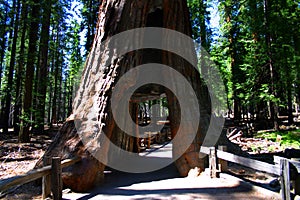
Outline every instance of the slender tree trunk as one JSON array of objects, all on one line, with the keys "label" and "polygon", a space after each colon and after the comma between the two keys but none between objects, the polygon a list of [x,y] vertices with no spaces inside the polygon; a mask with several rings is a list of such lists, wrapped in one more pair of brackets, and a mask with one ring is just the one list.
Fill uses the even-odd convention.
[{"label": "slender tree trunk", "polygon": [[92,32],[91,28],[93,25],[91,21],[92,11],[92,0],[88,0],[88,7],[89,11],[87,19],[88,22],[87,27],[87,37],[86,46],[86,50],[89,51],[92,44],[92,35],[91,37]]},{"label": "slender tree trunk", "polygon": [[68,102],[67,107],[67,111],[68,111],[67,115],[70,116],[72,113],[72,109],[73,95],[73,87],[71,87],[73,86],[69,87],[68,92],[69,92],[67,102],[68,100],[67,104]]},{"label": "slender tree trunk", "polygon": [[[288,66],[288,57],[285,57],[284,64],[284,70],[286,78],[286,86],[287,94],[288,118],[288,124],[291,125],[293,124],[293,113],[292,90],[292,86],[293,88],[291,81],[292,79],[289,67]],[[287,48],[284,47],[284,55],[289,55]]]},{"label": "slender tree trunk", "polygon": [[21,121],[21,126],[19,136],[19,142],[29,142],[30,140],[30,128],[31,124],[29,120],[31,119],[31,115],[32,101],[33,81],[34,77],[34,66],[36,59],[37,53],[37,49],[36,45],[38,40],[38,38],[39,18],[40,6],[39,0],[34,0],[34,3],[32,7],[31,14],[31,19],[29,35],[29,40],[28,53],[26,70],[25,81],[25,86],[23,104],[23,110],[22,115],[23,119]]},{"label": "slender tree trunk", "polygon": [[[49,90],[48,95],[49,93],[48,109],[48,124],[49,124],[51,128],[52,126],[52,114],[53,98],[53,88],[54,84],[52,80],[53,78],[51,77],[51,80],[49,86]],[[53,72],[55,68],[55,53],[53,53],[51,60],[51,68],[50,70],[53,74]],[[50,75],[52,76],[54,75]]]},{"label": "slender tree trunk", "polygon": [[62,103],[61,108],[62,118],[64,121],[67,117],[66,118],[67,112],[66,106],[68,103],[67,87],[67,82],[66,80],[62,80]]},{"label": "slender tree trunk", "polygon": [[49,100],[47,104],[48,105],[47,112],[48,110],[47,120],[48,126],[49,124],[51,128],[52,125],[51,121],[52,117],[52,112],[51,114],[52,110],[52,96],[53,98],[52,91],[52,84],[50,84],[49,87]]},{"label": "slender tree trunk", "polygon": [[209,44],[207,40],[207,35],[206,18],[206,8],[205,1],[203,0],[199,0],[199,6],[200,22],[200,35],[201,45],[207,52],[209,49]]},{"label": "slender tree trunk", "polygon": [[16,80],[15,78],[16,84],[16,95],[14,115],[14,130],[16,134],[19,134],[20,128],[20,118],[22,105],[22,86],[24,69],[25,55],[25,44],[27,28],[27,24],[28,6],[25,0],[23,0],[22,3],[22,7],[21,20],[23,23],[21,29],[22,29],[20,42],[20,46],[18,62],[18,67],[16,73]]},{"label": "slender tree trunk", "polygon": [[[296,69],[297,69],[296,73],[297,73],[296,77],[297,83],[296,83],[298,87],[295,92],[298,97],[298,99],[296,101],[297,104],[300,105],[300,38],[298,34],[294,34],[293,36],[294,44],[295,44],[294,46],[296,58]],[[294,31],[294,33],[297,33],[297,31]],[[298,113],[298,110],[296,110],[296,113]],[[294,26],[295,28],[298,26]],[[296,22],[295,24],[297,24]]]},{"label": "slender tree trunk", "polygon": [[[54,83],[52,103],[52,109],[51,124],[53,124],[57,123],[57,105],[58,87],[58,83],[59,65],[59,56],[58,58],[59,53],[57,49],[54,58],[55,57],[53,61],[54,63],[53,67],[54,73]],[[56,37],[56,43],[58,49],[59,46],[59,32],[58,30]]]},{"label": "slender tree trunk", "polygon": [[[255,0],[251,0],[253,1],[249,1],[251,19],[252,25],[251,23],[252,33],[252,37],[254,41],[254,44],[255,52],[253,56],[253,65],[256,66],[256,65],[260,66],[262,64],[258,61],[260,52],[259,45],[260,35],[260,29],[257,23],[257,22],[259,15],[257,5],[257,1]],[[257,116],[255,120],[256,120],[256,124],[255,127],[257,130],[266,129],[268,128],[267,117],[268,115],[266,111],[266,107],[267,107],[266,103],[262,100],[259,100],[261,101],[256,103],[256,112],[255,110]],[[262,84],[263,80],[262,81],[260,77],[258,82],[257,80],[257,85]],[[258,75],[262,77],[263,77],[264,73],[263,75]]]},{"label": "slender tree trunk", "polygon": [[[267,54],[269,58],[268,63],[270,80],[270,90],[271,94],[275,97],[277,97],[277,95],[275,85],[275,79],[276,73],[274,65],[274,60],[272,52],[272,38],[271,33],[270,18],[271,6],[271,2],[270,0],[266,0],[264,1],[265,15],[266,37],[267,53]],[[278,108],[275,102],[271,100],[270,103],[270,117],[273,123],[273,126],[275,130],[279,130],[278,119]]]},{"label": "slender tree trunk", "polygon": [[66,119],[62,119],[62,115],[63,109],[62,111],[63,97],[63,83],[62,72],[63,74],[62,69],[63,71],[62,66],[63,61],[64,60],[60,59],[59,70],[59,74],[57,75],[59,75],[58,79],[59,83],[57,92],[58,96],[57,94],[58,99],[56,100],[58,100],[57,113],[57,119],[59,123],[63,122],[61,121]]},{"label": "slender tree trunk", "polygon": [[10,34],[10,40],[12,40],[11,45],[11,54],[8,72],[7,79],[7,85],[5,91],[6,95],[4,116],[5,123],[3,129],[4,133],[6,134],[8,133],[8,129],[11,124],[11,118],[10,113],[11,115],[11,109],[12,95],[11,95],[13,88],[13,82],[16,53],[17,40],[18,36],[19,22],[19,16],[20,2],[15,0],[13,2],[13,6],[12,8],[14,13],[12,16],[11,23],[11,27],[13,27],[13,28]]},{"label": "slender tree trunk", "polygon": [[[52,116],[53,102],[55,83],[54,85],[55,79],[55,75],[54,77],[56,62],[56,54],[57,54],[56,50],[54,50],[49,53],[51,53],[50,58],[51,56],[50,75],[50,79],[49,90],[48,95],[49,93],[48,111],[48,123],[52,128]],[[53,44],[52,49],[55,49],[56,44],[57,44],[56,40],[58,39],[58,34],[55,33],[55,29],[57,28],[53,28],[51,35],[52,35],[53,39]]]},{"label": "slender tree trunk", "polygon": [[52,112],[51,120],[51,124],[56,124],[57,122],[57,99],[58,91],[57,93],[58,88],[57,85],[58,77],[57,73],[58,75],[58,66],[54,66],[56,67],[55,69],[55,73],[54,77],[55,76],[53,96],[52,103],[52,109],[51,114]]},{"label": "slender tree trunk", "polygon": [[[5,23],[1,26],[3,27],[0,33],[1,33],[1,41],[0,46],[1,50],[0,55],[1,56],[0,59],[0,88],[2,88],[3,69],[3,66],[5,53],[7,38],[6,40],[7,29],[6,31],[7,27],[6,23],[8,16],[8,11],[6,7],[5,11],[4,18],[3,17]],[[0,102],[2,99],[3,98],[0,98]],[[0,116],[2,113],[3,112],[0,112]],[[1,118],[3,119],[2,116]],[[1,120],[0,122],[1,124]]]},{"label": "slender tree trunk", "polygon": [[[96,13],[98,8],[97,9],[97,5],[101,4],[102,0],[87,0],[86,5],[88,5],[88,7],[89,13],[88,11],[86,18],[87,16],[87,24],[86,45],[85,47],[87,52],[89,52],[95,35],[96,25],[97,17]],[[96,11],[95,9],[96,7]]]},{"label": "slender tree trunk", "polygon": [[[252,20],[251,21],[252,34],[253,40],[254,40],[256,44],[257,43],[259,38],[259,34],[258,25],[256,24],[258,19],[257,2],[256,0],[252,0],[248,2],[250,3],[249,4],[251,17]],[[256,54],[255,57],[257,56]]]},{"label": "slender tree trunk", "polygon": [[230,62],[232,73],[232,80],[233,84],[232,88],[233,92],[233,100],[234,120],[238,122],[241,118],[241,109],[240,100],[238,96],[238,90],[236,87],[237,84],[239,79],[239,71],[238,67],[236,63],[236,59],[237,55],[236,54],[235,43],[234,34],[235,32],[232,20],[232,6],[234,2],[230,1],[229,1],[227,5],[225,6],[225,10],[226,22],[228,25],[229,41],[229,47],[231,63]]},{"label": "slender tree trunk", "polygon": [[292,103],[293,105],[292,98],[292,84],[291,86],[290,81],[288,81],[287,86],[288,84],[287,91],[287,95],[288,99],[287,97],[288,103],[288,124],[291,125],[294,123],[293,116],[293,107]]},{"label": "slender tree trunk", "polygon": [[52,1],[48,1],[44,0],[42,3],[43,11],[43,15],[42,26],[40,44],[40,56],[38,80],[36,81],[38,82],[37,89],[37,102],[36,123],[37,125],[36,132],[42,134],[44,130],[45,107],[46,96],[48,80],[48,51],[49,47],[50,25],[50,21],[51,13]]},{"label": "slender tree trunk", "polygon": [[[200,32],[200,37],[201,47],[205,49],[207,52],[209,49],[209,45],[207,39],[207,35],[206,18],[206,6],[204,0],[199,0],[199,8]],[[204,54],[202,54],[200,59],[201,67],[201,72],[202,76],[208,78],[209,73],[208,69],[205,65],[205,59]]]}]

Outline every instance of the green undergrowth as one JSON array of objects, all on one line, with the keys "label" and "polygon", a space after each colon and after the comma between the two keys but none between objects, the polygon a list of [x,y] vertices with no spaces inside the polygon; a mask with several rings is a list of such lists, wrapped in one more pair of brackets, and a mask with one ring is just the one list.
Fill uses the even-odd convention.
[{"label": "green undergrowth", "polygon": [[300,129],[296,130],[289,130],[270,132],[259,132],[254,136],[257,138],[267,139],[275,142],[279,142],[281,147],[284,149],[287,148],[291,148],[300,149]]}]

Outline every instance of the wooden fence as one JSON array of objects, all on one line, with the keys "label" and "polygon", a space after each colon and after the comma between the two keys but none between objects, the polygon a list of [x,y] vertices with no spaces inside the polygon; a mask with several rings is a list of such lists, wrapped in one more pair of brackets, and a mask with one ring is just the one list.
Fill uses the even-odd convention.
[{"label": "wooden fence", "polygon": [[[276,164],[271,164],[264,162],[248,158],[235,155],[231,153],[226,152],[226,147],[221,145],[217,151],[214,147],[205,147],[201,146],[200,153],[203,153],[209,155],[209,162],[210,174],[212,178],[217,177],[219,172],[227,170],[227,161],[245,166],[256,170],[261,171],[280,176],[281,182],[282,195],[282,199],[287,200],[291,200],[291,192],[290,188],[291,180],[295,181],[294,182],[294,191],[295,195],[300,195],[300,162],[280,157],[274,155],[274,163]],[[217,168],[217,162],[219,163]]]},{"label": "wooden fence", "polygon": [[62,168],[70,166],[81,160],[80,158],[76,158],[65,160],[61,162],[60,157],[54,157],[52,158],[46,158],[44,161],[44,165],[47,165],[42,168],[30,171],[28,173],[21,175],[1,180],[0,181],[0,194],[8,190],[13,188],[33,181],[42,178],[42,198],[44,199],[50,196],[52,190],[52,195],[54,200],[58,200],[62,199],[62,180],[61,178]]},{"label": "wooden fence", "polygon": [[[300,195],[300,162],[280,157],[274,156],[274,164],[272,164],[248,158],[239,156],[226,152],[226,147],[220,146],[218,150],[213,147],[205,147],[201,146],[200,152],[209,155],[209,162],[210,174],[213,178],[217,177],[219,172],[227,170],[227,161],[235,163],[257,170],[280,176],[281,180],[282,196],[284,200],[291,200],[291,193],[290,188],[291,180],[294,181],[294,191],[295,195]],[[25,174],[5,179],[0,181],[0,194],[3,192],[15,187],[21,185],[31,182],[40,178],[43,178],[42,185],[42,193],[43,199],[48,197],[52,193],[54,200],[58,200],[62,199],[62,182],[61,178],[62,168],[70,166],[81,160],[77,158],[61,161],[59,157],[55,157],[53,158],[49,158],[44,160],[45,167],[31,171]]]}]

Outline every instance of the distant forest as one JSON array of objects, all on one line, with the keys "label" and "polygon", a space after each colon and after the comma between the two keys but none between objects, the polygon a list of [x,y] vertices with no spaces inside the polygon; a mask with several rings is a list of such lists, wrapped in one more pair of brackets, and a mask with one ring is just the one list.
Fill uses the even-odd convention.
[{"label": "distant forest", "polygon": [[[289,125],[294,124],[298,116],[300,96],[300,3],[296,0],[246,0],[242,1],[230,0],[187,0],[189,8],[194,40],[202,46],[209,53],[222,75],[226,90],[226,99],[222,99],[227,106],[224,112],[236,121],[245,120],[254,120],[261,123],[256,128],[261,129],[273,128],[279,129],[279,116],[285,116]],[[0,0],[0,130],[7,134],[12,127],[15,134],[19,134],[19,141],[24,142],[29,141],[29,133],[38,134],[43,133],[45,125],[53,125],[64,121],[72,113],[72,104],[75,91],[74,87],[80,79],[80,74],[94,38],[97,23],[99,6],[102,0],[80,0],[76,1],[62,0]],[[219,20],[219,24],[212,24],[213,19],[217,13]]]}]

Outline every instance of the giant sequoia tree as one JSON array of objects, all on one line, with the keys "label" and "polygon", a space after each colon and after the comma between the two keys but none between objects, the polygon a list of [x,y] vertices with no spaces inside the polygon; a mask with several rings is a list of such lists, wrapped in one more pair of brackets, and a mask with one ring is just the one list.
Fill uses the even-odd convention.
[{"label": "giant sequoia tree", "polygon": [[[172,137],[176,136],[181,123],[185,121],[185,127],[181,127],[184,133],[181,142],[173,142],[173,155],[180,151],[182,142],[186,140],[190,134],[196,133],[189,147],[185,149],[183,154],[175,163],[181,175],[186,176],[190,169],[197,167],[204,169],[203,160],[199,159],[199,150],[209,123],[211,110],[208,91],[199,74],[195,68],[183,58],[171,52],[151,49],[137,50],[118,57],[115,50],[111,48],[109,44],[100,46],[101,43],[119,33],[141,27],[161,27],[177,31],[191,37],[191,27],[189,19],[189,14],[186,1],[178,0],[151,0],[145,1],[123,0],[110,0],[101,2],[97,30],[89,57],[86,62],[80,85],[74,103],[73,114],[64,125],[44,156],[54,155],[66,158],[77,156],[82,158],[81,162],[70,168],[66,169],[63,178],[64,184],[79,192],[91,187],[104,169],[106,163],[101,163],[91,155],[91,151],[101,149],[103,156],[112,159],[118,152],[109,157],[110,147],[106,140],[91,140],[89,144],[89,152],[87,146],[83,144],[73,122],[80,121],[80,134],[92,138],[100,138],[103,133],[117,146],[132,153],[136,148],[136,138],[123,132],[117,124],[112,113],[111,102],[112,94],[117,83],[124,74],[140,65],[150,63],[160,63],[171,67],[181,74],[188,82],[195,92],[197,97],[198,107],[181,108],[178,100],[172,92],[164,87],[153,85],[149,85],[138,90],[140,94],[127,104],[133,114],[137,107],[136,101],[142,96],[147,98],[152,93],[166,93],[170,115]],[[182,88],[181,83],[176,82],[175,78],[166,73],[161,73],[160,78],[164,80],[169,80],[178,90]],[[135,80],[127,80],[126,84],[122,84],[122,90],[127,90],[135,85]],[[189,113],[194,113],[197,108],[201,115],[200,120],[191,118]],[[195,120],[199,120],[198,128],[194,131],[191,125]],[[136,39],[137,43],[145,41],[145,36],[138,35]],[[132,116],[132,120],[124,117],[125,124],[133,120],[137,116]],[[123,38],[125,46],[130,47],[131,43],[126,43],[127,38]],[[195,55],[195,50],[187,50],[191,56]],[[186,118],[180,118],[181,113],[187,113]],[[94,113],[89,112],[93,107]],[[161,38],[161,43],[165,39]]]}]

